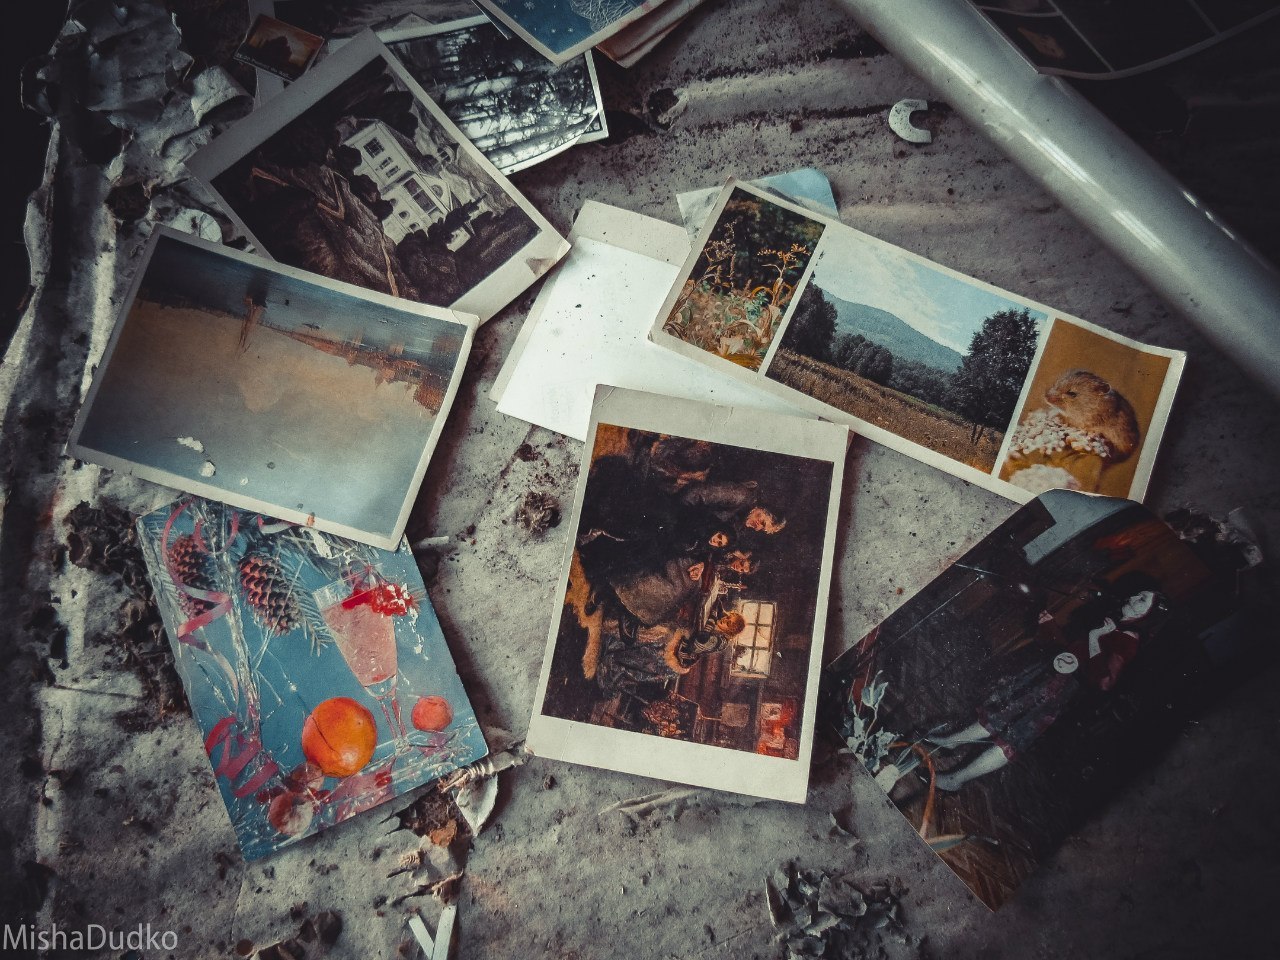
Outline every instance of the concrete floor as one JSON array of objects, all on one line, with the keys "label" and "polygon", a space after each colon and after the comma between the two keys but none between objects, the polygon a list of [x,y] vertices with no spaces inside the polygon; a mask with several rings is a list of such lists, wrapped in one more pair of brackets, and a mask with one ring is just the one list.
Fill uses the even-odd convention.
[{"label": "concrete floor", "polygon": [[[157,487],[58,459],[89,363],[96,362],[142,234],[121,199],[141,173],[144,219],[199,205],[202,197],[176,180],[182,140],[154,148],[154,116],[133,105],[81,110],[97,74],[65,69],[53,167],[37,204],[48,219],[33,236],[41,290],[0,371],[5,405],[5,510],[0,535],[4,750],[20,767],[0,781],[5,913],[29,911],[44,925],[152,926],[179,932],[178,957],[229,955],[240,941],[263,946],[295,934],[302,916],[335,909],[345,926],[329,957],[392,957],[406,938],[405,912],[419,908],[433,927],[440,905],[419,890],[452,869],[448,857],[393,817],[407,798],[250,866],[241,861],[191,717],[168,707],[163,647],[129,641],[128,567],[108,550],[98,573],[67,562],[85,531],[119,528],[109,515],[67,524],[80,500],[142,513],[172,496]],[[1210,705],[1161,761],[1072,837],[999,913],[992,914],[933,856],[870,780],[819,746],[808,803],[799,807],[711,793],[634,822],[602,807],[662,787],[654,781],[535,759],[503,776],[498,811],[469,854],[460,900],[458,957],[767,958],[783,956],[765,907],[764,879],[784,863],[901,886],[905,937],[881,944],[888,956],[1013,958],[1262,958],[1276,955],[1267,913],[1280,889],[1280,842],[1270,824],[1280,772],[1274,661]],[[1147,342],[1189,351],[1188,366],[1147,502],[1159,513],[1189,504],[1218,515],[1241,506],[1272,545],[1280,541],[1280,410],[996,150],[938,102],[926,115],[934,143],[912,147],[888,131],[888,106],[929,92],[828,0],[713,0],[632,71],[599,64],[613,136],[516,175],[513,181],[563,232],[587,198],[675,221],[675,192],[812,165],[831,176],[843,221],[961,271]],[[568,525],[532,533],[514,519],[529,494],[548,494],[569,508],[581,445],[497,413],[486,396],[534,295],[531,290],[481,330],[460,392],[411,521],[410,536],[454,535],[457,545],[428,569],[430,594],[482,723],[520,733],[528,721]],[[1014,504],[861,440],[850,451],[825,659],[834,657],[1014,510]],[[99,145],[103,115],[137,133],[114,166]],[[860,844],[831,831],[831,812],[843,810]],[[157,57],[172,32],[162,17],[149,25]]]}]

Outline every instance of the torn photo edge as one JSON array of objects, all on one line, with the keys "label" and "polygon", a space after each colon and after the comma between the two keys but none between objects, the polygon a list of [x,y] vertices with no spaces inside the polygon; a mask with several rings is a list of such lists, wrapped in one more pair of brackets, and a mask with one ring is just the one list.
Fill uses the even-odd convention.
[{"label": "torn photo edge", "polygon": [[535,755],[621,772],[795,803],[806,802],[822,659],[846,456],[852,436],[845,426],[816,420],[806,420],[753,410],[712,405],[599,385],[568,529],[578,530],[599,426],[606,425],[815,460],[832,466],[804,692],[802,722],[796,759],[785,759],[562,719],[543,712],[565,601],[576,544],[571,537],[566,546],[526,743]]},{"label": "torn photo edge", "polygon": [[482,281],[447,307],[478,316],[483,324],[537,280],[567,253],[569,244],[542,215],[455,126],[372,31],[364,31],[315,66],[304,76],[187,159],[187,170],[209,190],[240,231],[262,256],[272,257],[271,251],[251,232],[241,215],[214,186],[214,179],[291,122],[301,116],[362,69],[379,59],[414,99],[480,169],[534,224],[537,234]]},{"label": "torn photo edge", "polygon": [[[872,236],[730,176],[692,246],[687,259],[650,330],[649,337],[655,343],[757,387],[815,415],[851,426],[858,434],[954,476],[1019,503],[1029,502],[1037,493],[998,478],[1008,458],[1010,437],[1028,403],[1028,393],[1052,329],[1059,323],[1083,329],[1136,354],[1167,359],[1168,367],[1152,408],[1127,497],[1140,501],[1145,494],[1187,356],[1183,351],[1145,345],[1078,318],[974,278]],[[1036,349],[993,467],[986,472],[951,458],[766,376],[804,292],[811,284],[815,265],[828,247],[839,243],[842,236],[870,244],[972,287],[1047,316],[1039,332]],[[758,370],[749,369],[670,334],[663,330],[735,189],[823,226],[822,233],[772,336],[768,352]]]},{"label": "torn photo edge", "polygon": [[[111,334],[96,367],[93,380],[81,404],[63,454],[191,494],[315,528],[385,550],[398,549],[414,503],[459,388],[479,319],[447,308],[418,304],[329,279],[161,226],[155,230],[138,257]],[[389,308],[461,327],[462,340],[448,386],[412,476],[408,479],[405,498],[397,505],[389,534],[360,529],[284,504],[246,495],[229,486],[210,484],[83,446],[79,440],[145,277],[156,247],[165,238],[228,258],[243,265]]]}]

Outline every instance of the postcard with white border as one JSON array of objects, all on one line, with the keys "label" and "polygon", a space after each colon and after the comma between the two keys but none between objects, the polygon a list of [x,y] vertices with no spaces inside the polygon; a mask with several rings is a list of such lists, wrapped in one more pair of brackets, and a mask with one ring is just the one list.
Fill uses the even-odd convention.
[{"label": "postcard with white border", "polygon": [[443,24],[401,27],[379,31],[379,37],[469,140],[504,174],[511,174],[558,155],[573,146],[603,139],[609,135],[591,50],[559,65],[531,56],[525,41],[504,35],[487,16],[478,16]]},{"label": "postcard with white border", "polygon": [[303,270],[415,302],[448,307],[489,319],[565,255],[569,244],[454,125],[373,33],[362,33],[187,160],[189,171],[213,190],[234,221],[260,253]]},{"label": "postcard with white border", "polygon": [[959,273],[744,183],[729,179],[650,331],[650,339],[826,418],[843,422],[877,442],[1020,503],[1056,488],[1142,499],[1185,360],[1181,351],[1147,346]]},{"label": "postcard with white border", "polygon": [[570,525],[573,537],[566,554],[527,741],[539,756],[773,799],[803,803],[807,790],[817,690],[848,430],[840,425],[599,386]]},{"label": "postcard with white border", "polygon": [[514,32],[538,52],[553,62],[559,64],[596,45],[649,12],[663,5],[668,0],[540,0],[536,4],[523,0],[475,0],[484,10]]},{"label": "postcard with white border", "polygon": [[195,494],[388,549],[396,549],[456,393],[477,323],[476,318],[384,296],[162,228],[150,239],[67,445],[69,455]]}]

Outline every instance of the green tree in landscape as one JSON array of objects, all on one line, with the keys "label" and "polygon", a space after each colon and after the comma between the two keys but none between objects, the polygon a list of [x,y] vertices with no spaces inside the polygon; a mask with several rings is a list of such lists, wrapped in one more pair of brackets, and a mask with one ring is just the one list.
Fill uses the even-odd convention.
[{"label": "green tree in landscape", "polygon": [[859,334],[841,334],[834,339],[831,352],[830,362],[837,366],[852,371],[856,365],[860,350],[867,343],[866,338]]},{"label": "green tree in landscape", "polygon": [[831,358],[837,318],[835,307],[825,297],[820,289],[811,283],[801,296],[787,330],[785,338],[785,346],[792,351],[822,361],[827,361]]},{"label": "green tree in landscape", "polygon": [[977,444],[987,428],[1004,429],[1010,421],[1036,349],[1037,325],[1026,308],[1019,310],[1002,310],[985,319],[980,330],[973,335],[969,349],[953,379],[949,406],[971,422],[971,443]]}]

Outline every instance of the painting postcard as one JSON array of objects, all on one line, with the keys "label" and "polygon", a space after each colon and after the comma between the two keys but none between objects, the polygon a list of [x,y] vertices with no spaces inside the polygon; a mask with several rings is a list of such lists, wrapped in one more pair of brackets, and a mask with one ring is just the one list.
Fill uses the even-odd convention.
[{"label": "painting postcard", "polygon": [[475,0],[487,13],[498,20],[545,57],[558,65],[598,44],[647,13],[660,7],[666,0],[540,0],[536,4],[523,0]]},{"label": "painting postcard", "polygon": [[371,32],[362,33],[187,160],[188,169],[211,188],[258,251],[290,266],[410,301],[460,310],[487,320],[542,275],[567,251],[568,244],[452,123]]},{"label": "painting postcard", "polygon": [[504,174],[510,174],[552,157],[577,144],[604,139],[608,134],[592,55],[590,50],[558,66],[531,52],[524,40],[502,34],[487,17],[480,16],[445,24],[391,29],[378,33],[403,66],[466,137]]},{"label": "painting postcard", "polygon": [[570,527],[571,532],[527,742],[541,756],[672,781],[795,802],[806,797],[820,662],[844,460],[850,435],[844,426],[600,386],[598,390]]},{"label": "painting postcard", "polygon": [[1178,351],[1146,346],[946,268],[749,185],[729,181],[649,333],[653,341],[787,399],[802,409],[850,425],[870,439],[1021,503],[1046,489],[1063,488],[1142,499],[1186,357]]},{"label": "painting postcard", "polygon": [[823,711],[853,753],[925,841],[985,904],[994,909],[1075,829],[1161,754],[1205,700],[1225,662],[1219,635],[1227,589],[1172,527],[1135,502],[1054,489],[1026,505],[823,671]]},{"label": "painting postcard", "polygon": [[407,543],[388,551],[201,498],[188,497],[140,517],[136,528],[166,632],[226,808],[246,859],[259,858],[445,775],[486,755],[487,748]]},{"label": "painting postcard", "polygon": [[267,15],[257,15],[247,35],[235,55],[237,59],[289,81],[294,81],[300,78],[312,64],[324,46],[324,38]]},{"label": "painting postcard", "polygon": [[398,544],[457,388],[471,345],[477,319],[372,293],[161,228],[150,239],[68,443],[67,454],[185,491],[390,549]]}]

